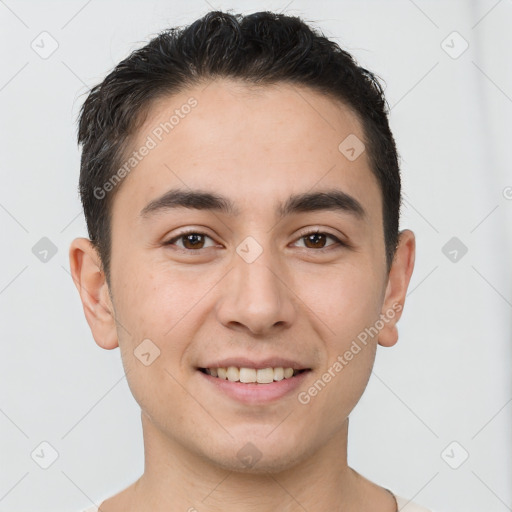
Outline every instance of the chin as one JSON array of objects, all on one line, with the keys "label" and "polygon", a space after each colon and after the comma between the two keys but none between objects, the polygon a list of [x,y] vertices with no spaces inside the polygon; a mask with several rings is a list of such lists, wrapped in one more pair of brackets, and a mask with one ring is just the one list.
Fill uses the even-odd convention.
[{"label": "chin", "polygon": [[288,431],[285,436],[276,435],[272,439],[272,434],[268,435],[269,430],[267,428],[264,435],[237,435],[235,439],[231,439],[228,446],[218,446],[214,452],[202,453],[211,463],[225,470],[241,473],[256,474],[277,473],[291,469],[307,457],[309,453],[313,451],[313,447],[309,447],[302,435],[299,439]]},{"label": "chin", "polygon": [[241,460],[236,453],[230,457],[221,457],[210,459],[211,463],[227,471],[247,474],[262,475],[270,473],[275,474],[291,469],[299,463],[300,459],[294,454],[285,453],[279,454],[274,453],[270,456],[266,456],[260,452],[260,458],[255,458],[251,460],[247,455]]}]

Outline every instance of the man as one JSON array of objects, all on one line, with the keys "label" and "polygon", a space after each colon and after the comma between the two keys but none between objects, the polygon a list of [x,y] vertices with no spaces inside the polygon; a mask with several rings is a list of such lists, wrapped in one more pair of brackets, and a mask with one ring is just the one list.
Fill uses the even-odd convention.
[{"label": "man", "polygon": [[90,237],[73,240],[70,250],[71,268],[95,342],[107,350],[119,347],[130,388],[141,409],[146,467],[138,481],[100,504],[101,512],[220,511],[364,511],[383,512],[427,510],[364,478],[346,464],[349,416],[368,384],[378,344],[387,348],[397,343],[397,329],[414,263],[415,245],[413,232],[399,229],[400,180],[397,154],[380,85],[371,73],[357,65],[350,55],[297,18],[262,11],[245,17],[214,11],[185,28],[167,30],[125,59],[87,96],[79,119],[79,142],[82,146],[80,190]]}]

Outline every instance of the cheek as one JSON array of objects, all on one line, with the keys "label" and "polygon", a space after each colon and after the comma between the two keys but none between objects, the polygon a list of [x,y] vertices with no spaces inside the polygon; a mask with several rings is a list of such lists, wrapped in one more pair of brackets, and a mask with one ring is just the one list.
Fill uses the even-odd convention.
[{"label": "cheek", "polygon": [[[192,335],[187,329],[192,328],[187,322],[187,315],[192,305],[198,302],[201,296],[201,292],[176,271],[169,273],[149,264],[139,264],[135,261],[126,260],[117,266],[117,281],[121,285],[113,287],[120,352],[130,390],[141,408],[148,414],[152,411],[163,410],[175,401],[186,400],[186,394],[179,383],[186,381],[180,364],[187,349],[187,343]],[[170,423],[180,421],[179,415],[174,414],[169,416]]]},{"label": "cheek", "polygon": [[340,350],[363,330],[378,319],[381,306],[381,280],[368,266],[342,265],[328,269],[321,269],[302,280],[298,294],[315,316],[327,326],[327,331],[333,346]]},{"label": "cheek", "polygon": [[324,340],[326,357],[318,376],[321,382],[317,382],[314,389],[305,390],[311,397],[315,397],[316,407],[333,407],[340,414],[332,416],[334,423],[340,419],[336,416],[347,414],[357,403],[367,384],[374,362],[377,344],[377,337],[371,328],[379,319],[381,305],[380,300],[381,278],[373,273],[368,267],[359,267],[343,268],[323,273],[319,272],[307,281],[315,286],[303,286],[299,294],[301,298],[307,297],[306,303],[314,314],[315,322],[323,325]]},{"label": "cheek", "polygon": [[144,340],[149,349],[159,353],[154,365],[166,369],[181,381],[187,377],[186,373],[191,369],[186,365],[190,341],[196,336],[197,329],[204,321],[204,298],[208,291],[214,287],[218,280],[218,275],[199,273],[189,268],[183,270],[166,262],[142,262],[135,259],[122,262],[117,268],[117,282],[123,284],[116,288],[114,296],[120,348],[125,368],[138,369],[142,366],[136,355],[146,346],[141,344]]},{"label": "cheek", "polygon": [[116,288],[116,310],[120,319],[133,331],[133,335],[159,339],[166,335],[170,336],[172,331],[182,326],[179,322],[187,313],[191,306],[199,301],[201,294],[201,289],[200,281],[191,279],[187,274],[176,269],[162,268],[153,262],[134,261],[126,260],[117,267],[120,286]]}]

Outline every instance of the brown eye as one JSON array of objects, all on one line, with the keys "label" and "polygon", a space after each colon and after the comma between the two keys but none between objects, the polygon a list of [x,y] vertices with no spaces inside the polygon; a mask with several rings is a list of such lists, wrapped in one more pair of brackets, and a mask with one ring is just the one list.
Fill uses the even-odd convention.
[{"label": "brown eye", "polygon": [[304,238],[306,242],[305,245],[309,248],[322,248],[325,246],[326,238],[327,238],[325,234],[319,233],[315,233],[307,235]]},{"label": "brown eye", "polygon": [[205,239],[211,239],[212,238],[202,233],[191,231],[189,232],[183,233],[177,236],[165,243],[165,245],[174,245],[176,241],[182,241],[182,245],[176,244],[178,248],[192,251],[201,249],[205,248]]},{"label": "brown eye", "polygon": [[183,239],[184,243],[184,247],[188,249],[196,249],[201,248],[204,243],[204,239],[203,235],[196,233],[191,233],[193,234],[188,234],[181,237]]},{"label": "brown eye", "polygon": [[[309,249],[315,249],[320,250],[325,249],[332,245],[346,245],[340,241],[337,237],[328,233],[324,233],[319,231],[315,231],[308,233],[302,235],[299,240],[304,240],[305,247]],[[335,240],[336,244],[332,244],[326,245],[327,239]]]}]

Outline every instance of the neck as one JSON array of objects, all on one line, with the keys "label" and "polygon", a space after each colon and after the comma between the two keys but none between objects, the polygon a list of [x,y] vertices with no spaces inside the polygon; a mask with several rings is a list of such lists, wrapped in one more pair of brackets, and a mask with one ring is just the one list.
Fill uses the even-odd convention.
[{"label": "neck", "polygon": [[363,478],[347,466],[348,418],[341,430],[316,451],[290,468],[275,473],[267,472],[260,474],[229,471],[194,453],[167,437],[142,412],[142,421],[144,437],[145,463],[144,473],[132,487],[129,505],[135,510],[156,512],[174,510],[194,512],[224,512],[239,511],[242,502],[244,511],[251,512],[273,511],[278,510],[289,512],[309,510],[355,510],[363,483]]}]

